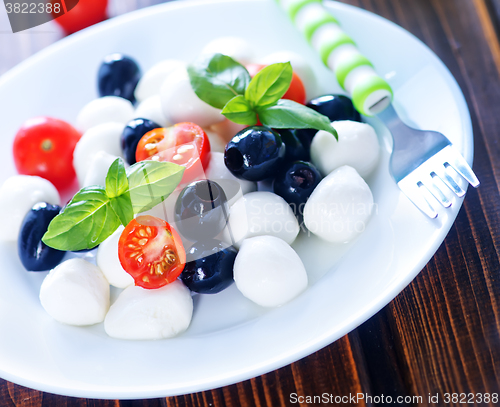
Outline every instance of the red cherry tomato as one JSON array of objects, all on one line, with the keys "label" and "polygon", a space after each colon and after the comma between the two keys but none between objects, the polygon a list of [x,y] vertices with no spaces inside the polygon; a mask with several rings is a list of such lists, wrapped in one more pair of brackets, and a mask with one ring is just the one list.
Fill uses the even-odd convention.
[{"label": "red cherry tomato", "polygon": [[[298,103],[305,104],[306,102],[306,93],[305,88],[302,81],[298,75],[294,71],[290,85],[290,86],[286,93],[284,94],[283,99],[287,99],[292,100]],[[263,69],[267,65],[257,64],[250,64],[246,66],[246,67],[251,77],[255,76],[259,71]]]},{"label": "red cherry tomato", "polygon": [[[67,12],[62,15],[56,11],[60,10],[62,0],[51,0],[54,20],[62,27],[66,34],[71,34],[104,20],[107,18],[107,8],[108,0],[64,0]],[[60,7],[56,7],[58,3]]]},{"label": "red cherry tomato", "polygon": [[20,174],[40,176],[52,182],[57,189],[62,190],[69,186],[75,178],[76,174],[73,165],[73,152],[77,143],[81,136],[79,132],[67,122],[58,119],[47,117],[36,117],[25,122],[19,130],[15,137],[13,147],[13,153],[15,165]]},{"label": "red cherry tomato", "polygon": [[118,247],[119,260],[123,268],[134,278],[135,284],[147,289],[159,288],[176,280],[184,268],[186,260],[185,251],[180,236],[166,221],[149,215],[139,216],[128,224],[120,236]]},{"label": "red cherry tomato", "polygon": [[208,166],[210,159],[210,145],[208,137],[204,130],[196,124],[188,122],[183,122],[168,128],[161,128],[155,129],[145,134],[139,141],[136,151],[136,162],[148,159],[171,162],[187,167],[180,184],[187,183],[204,174],[203,173]]}]

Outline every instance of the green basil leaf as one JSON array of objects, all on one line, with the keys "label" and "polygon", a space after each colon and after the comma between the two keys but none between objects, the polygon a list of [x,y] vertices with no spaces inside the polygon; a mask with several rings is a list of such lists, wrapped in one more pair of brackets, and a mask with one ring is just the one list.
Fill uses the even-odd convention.
[{"label": "green basil leaf", "polygon": [[257,115],[243,95],[239,95],[230,100],[224,107],[221,112],[225,117],[234,122],[239,124],[248,125],[255,125],[257,122]]},{"label": "green basil leaf", "polygon": [[261,123],[265,126],[273,128],[310,128],[320,130],[324,130],[332,134],[338,139],[337,133],[331,124],[329,118],[303,105],[290,100],[282,99],[275,105],[259,108],[257,110]]},{"label": "green basil leaf", "polygon": [[108,170],[105,182],[106,195],[110,198],[118,197],[124,193],[128,190],[128,181],[124,164],[122,158],[117,158],[112,164]]},{"label": "green basil leaf", "polygon": [[109,199],[104,188],[100,186],[92,186],[84,188],[77,193],[63,211],[52,220],[47,230],[42,239],[45,244],[56,249],[68,251],[73,251],[93,248],[101,243],[113,233],[121,223],[119,218],[111,207]]},{"label": "green basil leaf", "polygon": [[146,211],[154,207],[173,192],[180,182],[182,178],[185,167],[169,162],[161,162],[150,160],[145,160],[137,163],[131,166],[127,169],[127,174],[129,185],[129,192],[134,214]]},{"label": "green basil leaf", "polygon": [[264,107],[275,103],[285,94],[289,87],[292,79],[293,72],[290,62],[284,63],[275,63],[264,68],[254,76],[247,87],[244,95],[253,107]]},{"label": "green basil leaf", "polygon": [[110,202],[111,207],[120,220],[122,225],[127,226],[129,222],[133,219],[134,215],[132,204],[130,197],[130,193],[128,191],[120,195],[111,199]]},{"label": "green basil leaf", "polygon": [[245,67],[228,56],[220,54],[216,54],[209,57],[204,56],[188,66],[187,70],[189,75],[191,86],[198,97],[202,100],[215,108],[222,109],[230,99],[238,95],[243,95],[251,79],[249,74]]}]

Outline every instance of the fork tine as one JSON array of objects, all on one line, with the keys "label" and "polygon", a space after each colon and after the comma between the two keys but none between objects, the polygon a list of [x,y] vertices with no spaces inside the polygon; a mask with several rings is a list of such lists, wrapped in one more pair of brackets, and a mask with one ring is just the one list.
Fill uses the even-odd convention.
[{"label": "fork tine", "polygon": [[461,197],[465,195],[465,190],[460,187],[450,174],[448,174],[445,167],[441,170],[436,168],[433,172],[435,175],[437,177],[451,190],[459,197]]},{"label": "fork tine", "polygon": [[447,208],[451,206],[451,201],[447,197],[442,189],[438,184],[437,181],[440,180],[437,176],[433,177],[431,172],[429,176],[424,178],[421,182],[427,189],[440,203],[443,207]]},{"label": "fork tine", "polygon": [[431,218],[435,218],[439,215],[437,213],[429,203],[423,194],[418,184],[411,182],[407,182],[403,179],[397,184],[402,191],[410,200],[414,205],[424,213]]},{"label": "fork tine", "polygon": [[[478,179],[464,158],[458,152],[453,149],[453,150],[449,152],[447,159],[447,164],[453,168],[456,171],[471,184],[475,188],[479,186],[479,181]],[[446,147],[452,149],[452,146]]]}]

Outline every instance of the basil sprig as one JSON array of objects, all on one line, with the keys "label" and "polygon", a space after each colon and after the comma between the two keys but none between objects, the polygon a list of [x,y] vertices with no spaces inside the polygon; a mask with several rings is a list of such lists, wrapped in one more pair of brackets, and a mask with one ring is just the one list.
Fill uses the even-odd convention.
[{"label": "basil sprig", "polygon": [[126,170],[123,161],[118,158],[113,162],[108,171],[105,182],[105,187],[99,186],[84,187],[77,193],[60,214],[51,221],[47,230],[42,239],[45,244],[55,249],[67,251],[75,251],[94,248],[106,239],[122,224],[126,226],[133,218],[135,214],[148,210],[163,200],[171,194],[180,182],[184,171],[184,167],[169,162],[145,161],[138,162]]},{"label": "basil sprig", "polygon": [[202,56],[192,64],[188,66],[188,72],[192,88],[199,98],[214,107],[221,109],[225,106],[227,102],[236,96],[243,95],[251,79],[247,70],[240,64],[228,56],[220,54],[216,54],[212,57]]},{"label": "basil sprig", "polygon": [[221,113],[235,123],[246,125],[256,125],[259,119],[264,126],[275,128],[310,128],[329,132],[338,138],[337,134],[327,117],[301,104],[282,98],[290,86],[293,74],[290,62],[273,64],[264,68],[251,78],[245,67],[228,56],[220,54],[215,54],[209,58],[205,55],[188,67],[191,86],[198,97],[211,106],[222,109]]},{"label": "basil sprig", "polygon": [[137,163],[129,167],[127,171],[127,176],[129,184],[129,190],[134,214],[143,212],[148,210],[160,203],[173,192],[182,179],[183,174],[185,167],[169,162],[161,162],[150,160],[145,160]]},{"label": "basil sprig", "polygon": [[285,63],[277,63],[267,66],[258,72],[251,81],[245,91],[245,99],[247,99],[254,108],[261,108],[275,104],[286,92],[290,85],[292,78],[293,72],[290,62]]},{"label": "basil sprig", "polygon": [[63,211],[52,220],[42,240],[47,245],[56,249],[68,251],[69,250],[74,251],[93,248],[103,241],[115,231],[121,223],[120,219],[111,206],[111,199],[108,197],[104,188],[100,186],[91,186],[82,189],[77,193]]},{"label": "basil sprig", "polygon": [[226,116],[230,120],[239,124],[252,125],[257,123],[257,114],[253,108],[248,100],[242,95],[238,95],[227,102],[221,113]]}]

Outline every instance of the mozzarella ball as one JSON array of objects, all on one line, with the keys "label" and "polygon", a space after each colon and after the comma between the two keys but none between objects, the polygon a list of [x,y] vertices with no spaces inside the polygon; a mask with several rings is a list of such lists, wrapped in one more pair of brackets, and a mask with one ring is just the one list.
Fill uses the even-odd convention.
[{"label": "mozzarella ball", "polygon": [[294,241],[300,230],[297,220],[287,202],[281,197],[273,193],[265,191],[258,191],[248,193],[240,198],[231,206],[229,220],[229,225],[223,230],[223,240],[234,245],[239,248],[245,239],[256,236],[269,235],[278,237],[290,244]]},{"label": "mozzarella ball", "polygon": [[122,157],[122,153],[120,139],[122,133],[125,126],[120,123],[111,122],[98,125],[86,131],[76,145],[73,155],[73,163],[80,185],[84,184],[87,173],[95,156],[98,152],[103,151],[115,157]]},{"label": "mozzarella ball", "polygon": [[213,152],[224,152],[226,144],[221,138],[218,133],[214,132],[210,130],[211,126],[210,128],[204,129],[205,133],[206,133],[210,143],[210,151]]},{"label": "mozzarella ball", "polygon": [[210,125],[210,130],[218,134],[222,140],[226,143],[230,141],[237,133],[248,126],[235,123],[227,119],[224,120],[211,126]]},{"label": "mozzarella ball", "polygon": [[266,56],[258,61],[260,63],[266,65],[277,63],[290,62],[293,70],[301,79],[306,91],[306,95],[307,99],[317,96],[317,81],[313,70],[308,62],[300,55],[294,52],[288,51],[279,51]]},{"label": "mozzarella ball", "polygon": [[207,179],[214,181],[222,187],[227,197],[229,206],[231,206],[243,195],[257,190],[257,184],[254,182],[236,178],[227,168],[224,162],[224,154],[220,152],[212,152],[208,168],[207,169],[206,174]]},{"label": "mozzarella ball", "polygon": [[228,36],[229,37],[222,37],[215,39],[210,42],[203,48],[202,53],[208,55],[218,53],[229,56],[241,64],[244,65],[251,63],[255,55],[255,50],[249,42],[241,38]]},{"label": "mozzarella ball", "polygon": [[7,179],[0,188],[0,221],[2,226],[0,229],[0,241],[16,241],[23,221],[26,215],[37,202],[46,202],[53,205],[61,205],[60,198],[58,191],[51,182],[43,178],[37,176],[21,175],[16,175]]},{"label": "mozzarella ball", "polygon": [[78,258],[74,258],[65,261],[49,272],[42,284],[40,291],[40,298],[42,306],[51,317],[58,321],[66,324],[79,326],[96,324],[103,321],[109,308],[110,300],[110,291],[108,282],[99,268],[88,261]]},{"label": "mozzarella ball", "polygon": [[319,183],[309,198],[304,208],[304,223],[308,230],[327,241],[339,243],[350,241],[363,232],[373,209],[373,198],[370,188],[353,167],[343,166],[332,172]]},{"label": "mozzarella ball", "polygon": [[176,70],[169,75],[163,84],[161,90],[161,99],[163,111],[166,117],[171,123],[188,122],[193,122],[201,127],[205,127],[221,121],[225,119],[220,110],[213,107],[202,101],[194,92],[191,86],[188,74],[185,68],[181,68]]},{"label": "mozzarella ball", "polygon": [[135,90],[135,97],[137,101],[141,102],[153,96],[160,94],[160,90],[163,83],[170,73],[179,68],[186,68],[186,63],[182,61],[173,59],[167,59],[156,64],[148,70],[144,74],[139,81]]},{"label": "mozzarella ball", "polygon": [[371,125],[354,121],[336,121],[331,123],[338,133],[338,141],[332,134],[322,130],[316,133],[312,141],[310,149],[311,160],[323,175],[327,175],[335,169],[343,165],[348,165],[356,169],[360,176],[364,178],[368,176],[375,168],[378,162],[380,153],[380,149],[376,133]]},{"label": "mozzarella ball", "polygon": [[148,98],[141,102],[137,107],[134,114],[135,118],[139,118],[146,119],[150,120],[163,127],[170,127],[172,124],[168,121],[163,112],[161,103],[161,99],[159,95],[155,95]]},{"label": "mozzarella ball", "polygon": [[234,279],[237,287],[242,294],[252,301],[264,307],[275,307],[283,305],[294,298],[307,288],[308,280],[306,270],[299,256],[285,241],[273,236],[257,236],[244,241],[236,257],[234,265]]},{"label": "mozzarella ball", "polygon": [[104,151],[98,151],[93,157],[85,176],[82,186],[85,187],[95,185],[105,186],[105,180],[110,166],[118,157],[107,153]]},{"label": "mozzarella ball", "polygon": [[132,119],[134,115],[134,108],[131,102],[123,98],[115,96],[106,96],[94,100],[85,105],[78,115],[76,123],[78,129],[84,132],[95,126],[105,123],[112,122],[122,123],[124,125]]},{"label": "mozzarella ball", "polygon": [[126,272],[121,265],[118,255],[118,242],[122,232],[124,230],[124,226],[120,225],[116,231],[109,237],[99,245],[96,258],[97,266],[100,268],[108,282],[112,285],[119,288],[124,288],[135,283],[131,275]]},{"label": "mozzarella ball", "polygon": [[138,286],[130,286],[123,291],[111,306],[104,322],[104,327],[107,334],[113,338],[133,340],[148,340],[168,338],[175,336],[187,329],[191,321],[193,309],[193,302],[189,291],[179,279],[160,288],[148,290]]}]

